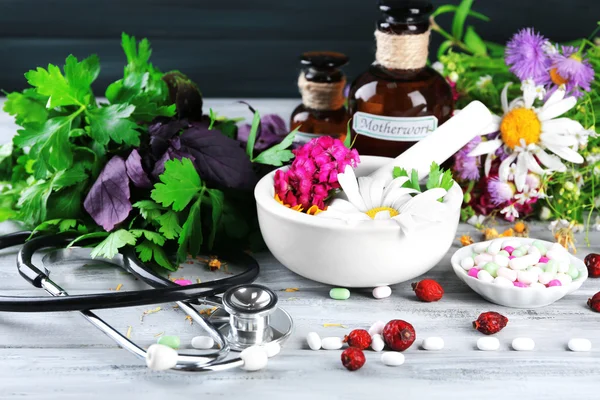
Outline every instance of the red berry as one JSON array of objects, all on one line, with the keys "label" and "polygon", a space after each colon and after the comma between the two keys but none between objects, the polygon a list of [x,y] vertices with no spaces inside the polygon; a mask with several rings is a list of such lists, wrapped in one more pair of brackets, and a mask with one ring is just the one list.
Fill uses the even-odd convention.
[{"label": "red berry", "polygon": [[600,254],[590,253],[585,257],[584,262],[588,270],[588,273],[589,277],[596,278],[600,277]]},{"label": "red berry", "polygon": [[508,322],[508,318],[496,312],[487,312],[480,314],[477,320],[473,322],[473,327],[480,332],[489,335],[497,333],[501,330],[506,326]]},{"label": "red berry", "polygon": [[349,347],[342,352],[341,356],[341,360],[344,367],[350,371],[354,371],[360,369],[364,365],[366,361],[365,356],[362,350],[354,347]]},{"label": "red berry", "polygon": [[357,329],[352,331],[351,331],[349,335],[345,336],[344,341],[347,342],[350,347],[358,348],[359,349],[364,350],[370,347],[372,341],[371,337],[367,331],[363,329]]},{"label": "red berry", "polygon": [[412,287],[415,292],[416,296],[422,301],[427,302],[432,302],[439,301],[443,297],[444,291],[442,287],[439,283],[434,280],[430,279],[425,279],[421,281],[413,284],[412,283]]},{"label": "red berry", "polygon": [[592,298],[588,299],[587,305],[593,310],[597,312],[600,312],[600,292],[597,292]]},{"label": "red berry", "polygon": [[403,351],[409,348],[414,342],[416,338],[416,334],[413,326],[408,322],[401,320],[392,320],[387,323],[382,332],[384,341],[388,347],[395,351]]}]

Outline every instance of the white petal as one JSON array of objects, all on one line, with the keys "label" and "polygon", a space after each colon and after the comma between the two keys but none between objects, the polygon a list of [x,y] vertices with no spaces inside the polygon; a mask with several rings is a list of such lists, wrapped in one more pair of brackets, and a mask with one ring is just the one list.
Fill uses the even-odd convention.
[{"label": "white petal", "polygon": [[392,218],[394,220],[399,224],[402,231],[405,235],[407,235],[415,228],[417,224],[414,220],[412,216],[410,214],[406,213],[407,214],[401,214],[397,216]]},{"label": "white petal", "polygon": [[374,221],[375,220],[382,220],[391,219],[391,215],[389,211],[388,210],[384,210],[379,212],[375,215]]},{"label": "white petal", "polygon": [[[338,198],[334,198],[329,204],[327,208],[327,212],[329,210],[333,210],[341,212],[362,212],[356,208],[352,203],[346,200]],[[320,213],[316,215],[320,215],[322,213]]]},{"label": "white petal", "polygon": [[370,189],[370,199],[373,208],[381,206],[383,198],[385,181],[384,179],[373,179]]},{"label": "white petal", "polygon": [[574,134],[584,130],[583,126],[580,123],[569,118],[564,117],[545,121],[542,124],[542,133],[569,134]]},{"label": "white petal", "polygon": [[492,115],[492,120],[479,134],[479,135],[484,136],[493,133],[498,132],[500,128],[501,121],[502,121],[501,117],[500,117],[496,115]]},{"label": "white petal", "polygon": [[523,191],[524,186],[525,186],[528,169],[526,158],[526,154],[527,153],[523,152],[518,155],[516,166],[515,177],[514,179],[515,185],[518,191]]},{"label": "white petal", "polygon": [[570,162],[579,164],[584,162],[584,158],[577,152],[567,147],[559,146],[550,144],[545,147],[554,153],[558,156],[565,160]]},{"label": "white petal", "polygon": [[568,111],[575,106],[577,102],[576,98],[571,96],[560,101],[548,107],[545,107],[537,113],[538,119],[542,122],[550,120],[563,114]]},{"label": "white petal", "polygon": [[548,170],[555,171],[562,171],[566,168],[558,156],[547,154],[543,149],[538,149],[535,155],[542,165],[544,165]]},{"label": "white petal", "polygon": [[563,99],[566,93],[564,86],[560,86],[556,91],[555,90],[545,103],[542,108],[542,110],[546,109],[559,102]]},{"label": "white petal", "polygon": [[443,197],[447,193],[445,189],[439,188],[434,188],[417,195],[410,200],[399,209],[400,214],[407,213],[429,221],[440,220],[440,215],[445,209],[444,204],[436,200]]},{"label": "white petal", "polygon": [[484,165],[484,167],[485,175],[488,176],[491,170],[492,162],[495,157],[494,155],[488,155],[486,158]]},{"label": "white petal", "polygon": [[370,195],[371,191],[370,190],[373,183],[373,179],[368,177],[359,177],[358,180],[359,191],[362,199],[364,202],[366,209],[360,211],[367,211],[375,207],[372,204]]},{"label": "white petal", "polygon": [[540,136],[541,143],[547,147],[548,144],[558,146],[576,146],[580,143],[576,137],[568,135],[563,135],[551,133],[542,133]]},{"label": "white petal", "polygon": [[503,143],[501,139],[496,139],[492,140],[483,141],[476,146],[467,156],[474,157],[479,156],[485,154],[491,154],[495,152],[498,148],[502,146]]},{"label": "white petal", "polygon": [[535,91],[535,87],[527,87],[523,92],[523,99],[525,107],[526,108],[531,108],[537,96],[537,94]]},{"label": "white petal", "polygon": [[527,168],[530,171],[536,174],[540,175],[544,175],[546,171],[543,170],[535,159],[535,158],[531,153],[527,152],[524,153],[524,158],[526,162]]},{"label": "white petal", "polygon": [[348,165],[345,169],[343,174],[338,174],[338,181],[341,187],[348,199],[358,210],[363,211],[367,210],[364,202],[360,194],[359,188],[356,177],[354,171],[352,167]]},{"label": "white petal", "polygon": [[501,162],[499,169],[499,176],[502,181],[507,181],[510,169],[510,166],[513,162],[516,159],[517,155],[516,153],[511,153],[506,159]]},{"label": "white petal", "polygon": [[[399,200],[408,200],[410,198],[410,194],[417,193],[416,189],[406,188],[397,188],[390,191],[385,194],[381,204],[382,207],[387,207],[396,208],[392,206]],[[405,199],[406,196],[408,199]],[[405,202],[403,201],[402,204]]]},{"label": "white petal", "polygon": [[502,108],[505,115],[509,110],[508,105],[508,89],[512,84],[513,83],[510,82],[506,83],[501,93],[501,100]]}]

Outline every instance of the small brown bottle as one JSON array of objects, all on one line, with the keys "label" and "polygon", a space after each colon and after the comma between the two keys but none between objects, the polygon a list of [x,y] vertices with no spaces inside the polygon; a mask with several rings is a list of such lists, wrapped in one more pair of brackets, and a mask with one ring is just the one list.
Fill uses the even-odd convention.
[{"label": "small brown bottle", "polygon": [[348,57],[341,53],[329,52],[306,52],[300,58],[303,69],[299,77],[298,85],[302,98],[302,104],[297,107],[292,114],[290,123],[291,129],[299,128],[295,138],[295,143],[302,144],[322,135],[327,135],[344,140],[346,136],[349,117],[345,105],[344,88],[346,84],[346,78],[340,68],[348,63]]},{"label": "small brown bottle", "polygon": [[451,117],[453,109],[453,99],[450,86],[440,74],[426,65],[430,32],[429,16],[433,9],[431,3],[424,1],[392,0],[379,0],[379,7],[383,14],[383,19],[379,20],[375,34],[377,45],[376,60],[367,71],[358,77],[351,86],[349,97],[350,114],[352,118],[352,133],[355,147],[361,155],[373,155],[396,157],[415,143],[429,134]]}]

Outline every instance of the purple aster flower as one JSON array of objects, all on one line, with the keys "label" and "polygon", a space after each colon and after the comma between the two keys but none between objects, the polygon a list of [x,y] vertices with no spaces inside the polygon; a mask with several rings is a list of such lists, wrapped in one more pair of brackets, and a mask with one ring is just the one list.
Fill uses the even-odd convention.
[{"label": "purple aster flower", "polygon": [[562,46],[562,53],[555,54],[551,57],[552,65],[551,63],[550,75],[552,82],[559,86],[565,83],[567,93],[577,97],[584,95],[579,88],[589,92],[591,89],[590,85],[594,78],[594,70],[590,65],[588,60],[583,58],[578,52],[578,48],[571,46]]},{"label": "purple aster flower", "polygon": [[462,180],[478,180],[480,177],[480,157],[472,157],[468,155],[482,140],[480,136],[477,136],[460,150],[456,154],[455,158],[454,169]]},{"label": "purple aster flower", "polygon": [[487,187],[490,197],[492,203],[497,206],[506,202],[512,199],[515,194],[515,187],[513,184],[501,180],[497,177],[491,178],[488,182]]},{"label": "purple aster flower", "polygon": [[505,62],[510,67],[510,71],[514,73],[520,80],[533,79],[537,85],[547,84],[550,79],[548,71],[550,64],[550,59],[544,50],[547,45],[548,40],[531,28],[525,28],[516,33],[508,43],[505,52]]}]

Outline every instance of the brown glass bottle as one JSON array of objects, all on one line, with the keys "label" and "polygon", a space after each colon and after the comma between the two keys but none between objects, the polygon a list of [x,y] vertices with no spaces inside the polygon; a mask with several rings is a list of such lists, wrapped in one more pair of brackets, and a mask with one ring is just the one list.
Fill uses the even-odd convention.
[{"label": "brown glass bottle", "polygon": [[[378,22],[376,35],[378,43],[377,61],[352,84],[349,95],[350,114],[353,118],[352,131],[354,146],[360,154],[396,157],[418,141],[426,136],[451,117],[453,109],[453,100],[450,86],[440,74],[426,65],[429,34],[429,16],[433,8],[429,2],[398,0],[385,0],[378,3],[385,17]],[[415,57],[403,59],[403,55],[416,55]]]},{"label": "brown glass bottle", "polygon": [[346,79],[340,68],[348,62],[348,58],[344,54],[332,52],[306,52],[301,57],[301,62],[303,66],[303,70],[299,80],[299,88],[302,95],[303,101],[292,113],[290,123],[291,129],[299,128],[294,141],[299,144],[303,144],[318,136],[327,135],[344,140],[347,132],[347,125],[349,118],[343,93]]}]

